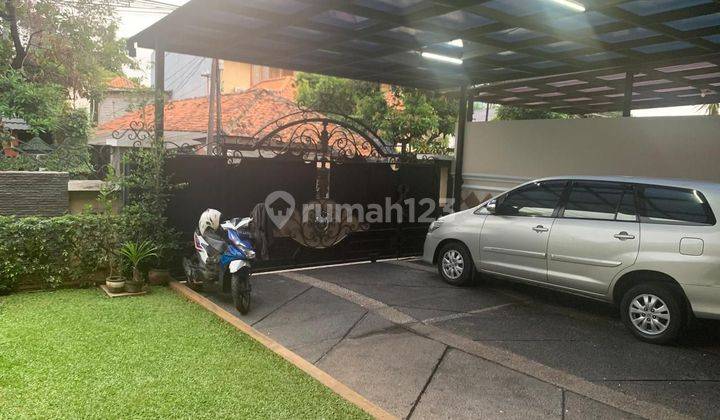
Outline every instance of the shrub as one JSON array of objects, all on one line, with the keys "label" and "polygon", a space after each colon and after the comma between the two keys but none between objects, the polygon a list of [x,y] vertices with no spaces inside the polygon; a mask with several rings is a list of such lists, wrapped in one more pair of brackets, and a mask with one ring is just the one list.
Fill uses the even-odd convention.
[{"label": "shrub", "polygon": [[52,288],[67,284],[89,284],[96,273],[107,270],[108,256],[103,247],[104,241],[122,224],[120,216],[109,217],[100,215],[85,214],[81,215],[70,215],[50,218],[34,217],[0,217],[0,294],[5,294],[14,290],[21,284],[30,283]]}]

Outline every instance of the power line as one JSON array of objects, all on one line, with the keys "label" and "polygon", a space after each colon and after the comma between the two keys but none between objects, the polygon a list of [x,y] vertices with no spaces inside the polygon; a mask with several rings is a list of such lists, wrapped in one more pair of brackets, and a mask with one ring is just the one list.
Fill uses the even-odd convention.
[{"label": "power line", "polygon": [[76,7],[84,5],[109,6],[118,12],[127,13],[150,14],[169,14],[181,6],[154,0],[111,0],[105,1],[83,2],[76,0],[60,0],[55,3]]}]

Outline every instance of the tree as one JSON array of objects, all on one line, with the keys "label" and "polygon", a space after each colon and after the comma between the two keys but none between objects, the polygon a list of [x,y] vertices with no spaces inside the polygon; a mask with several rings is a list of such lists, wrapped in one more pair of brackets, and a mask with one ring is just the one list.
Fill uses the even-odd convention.
[{"label": "tree", "polygon": [[7,65],[11,68],[22,72],[29,81],[42,84],[55,84],[66,88],[69,94],[91,99],[102,94],[104,80],[109,73],[120,73],[123,66],[133,64],[124,50],[123,40],[116,40],[117,21],[112,0],[74,0],[70,1],[36,0],[0,0],[0,68]]},{"label": "tree", "polygon": [[305,73],[300,73],[297,77],[298,94],[297,101],[302,106],[320,111],[340,113],[358,119],[376,130],[383,139],[401,145],[405,150],[417,153],[447,153],[447,138],[454,133],[457,116],[457,104],[451,99],[437,93],[408,88],[393,87],[380,84]]},{"label": "tree", "polygon": [[545,119],[567,119],[572,117],[567,114],[554,112],[543,109],[539,109],[525,108],[502,105],[498,107],[495,120],[522,120]]},{"label": "tree", "polygon": [[56,127],[65,108],[66,93],[61,86],[54,84],[42,84],[29,81],[17,70],[9,69],[4,74],[0,74],[0,117],[20,117],[28,123],[35,134],[52,131]]}]

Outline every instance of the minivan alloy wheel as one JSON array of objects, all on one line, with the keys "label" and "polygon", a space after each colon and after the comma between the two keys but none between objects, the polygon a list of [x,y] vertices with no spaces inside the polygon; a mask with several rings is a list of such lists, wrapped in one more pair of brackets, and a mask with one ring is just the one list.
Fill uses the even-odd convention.
[{"label": "minivan alloy wheel", "polygon": [[651,294],[641,294],[634,298],[628,308],[630,320],[637,330],[645,334],[650,335],[659,335],[666,331],[670,323],[671,315],[668,307],[664,301],[658,296]]},{"label": "minivan alloy wheel", "polygon": [[454,280],[458,279],[462,274],[464,270],[464,260],[462,255],[458,251],[454,249],[449,249],[444,255],[442,261],[442,266],[443,272],[449,279]]}]

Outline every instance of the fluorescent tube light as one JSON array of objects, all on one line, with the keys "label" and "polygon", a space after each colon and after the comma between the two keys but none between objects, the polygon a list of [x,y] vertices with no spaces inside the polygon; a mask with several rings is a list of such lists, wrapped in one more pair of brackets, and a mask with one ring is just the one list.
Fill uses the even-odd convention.
[{"label": "fluorescent tube light", "polygon": [[440,61],[449,63],[459,65],[463,64],[463,60],[458,58],[446,56],[429,52],[422,52],[421,55],[423,58]]},{"label": "fluorescent tube light", "polygon": [[586,11],[586,7],[582,4],[576,1],[572,0],[550,0],[558,4],[573,10],[580,12],[584,12]]}]

